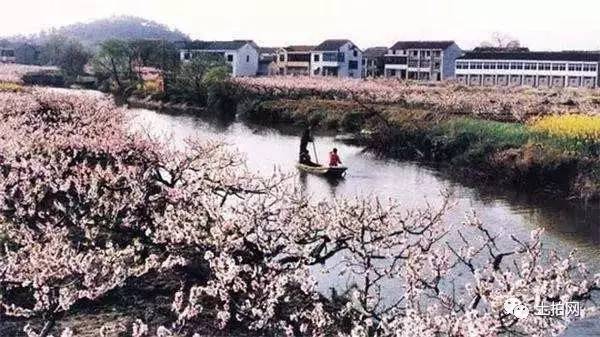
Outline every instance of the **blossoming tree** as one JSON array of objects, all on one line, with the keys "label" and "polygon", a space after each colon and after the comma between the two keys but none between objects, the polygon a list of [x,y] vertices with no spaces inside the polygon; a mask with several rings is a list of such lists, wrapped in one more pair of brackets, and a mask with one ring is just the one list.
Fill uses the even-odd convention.
[{"label": "blossoming tree", "polygon": [[[442,204],[419,209],[406,209],[395,201],[370,198],[315,200],[304,195],[290,180],[290,174],[275,172],[267,178],[248,171],[241,155],[223,144],[191,139],[184,150],[175,151],[142,135],[127,132],[127,112],[114,106],[108,98],[87,93],[29,89],[22,92],[0,92],[0,230],[3,248],[0,254],[0,319],[26,318],[44,321],[39,327],[26,326],[28,336],[47,336],[56,331],[55,325],[81,303],[98,303],[120,288],[159,277],[177,283],[165,325],[133,319],[127,333],[132,336],[197,336],[206,330],[206,322],[216,322],[214,329],[259,334],[284,334],[288,336],[496,336],[513,333],[538,336],[557,334],[569,323],[561,318],[531,316],[522,320],[501,311],[506,298],[516,297],[530,306],[545,301],[581,301],[585,313],[594,311],[588,300],[600,283],[572,256],[565,258],[544,251],[539,231],[530,238],[500,238],[471,215],[461,226],[449,227],[443,216],[451,204],[449,196]],[[351,273],[355,281],[346,294],[331,296],[318,292],[317,268],[326,273]],[[399,291],[390,299],[389,284]],[[79,333],[68,329],[64,337]]]}]

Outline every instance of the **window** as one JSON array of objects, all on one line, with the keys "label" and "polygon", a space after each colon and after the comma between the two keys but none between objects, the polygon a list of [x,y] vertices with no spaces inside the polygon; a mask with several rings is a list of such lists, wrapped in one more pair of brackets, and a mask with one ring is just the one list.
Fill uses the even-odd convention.
[{"label": "window", "polygon": [[190,60],[191,58],[191,53],[187,52],[185,52],[184,55],[184,59],[186,60]]},{"label": "window", "polygon": [[597,70],[597,65],[593,64],[584,64],[582,67],[583,71],[586,71],[591,72],[589,71],[596,72]]},{"label": "window", "polygon": [[483,64],[480,62],[471,62],[470,65],[470,69],[482,69]]},{"label": "window", "polygon": [[358,53],[355,49],[353,52],[353,57],[357,57],[358,55]]},{"label": "window", "polygon": [[468,62],[457,62],[456,65],[456,69],[468,69]]},{"label": "window", "polygon": [[510,67],[510,69],[523,69],[523,63],[519,62],[511,62]]},{"label": "window", "polygon": [[539,63],[538,66],[538,70],[551,70],[551,64],[549,63]]},{"label": "window", "polygon": [[323,53],[323,61],[326,62],[343,62],[343,53]]},{"label": "window", "polygon": [[417,50],[413,50],[412,52],[412,56],[414,56],[414,57],[418,56],[418,51]]},{"label": "window", "polygon": [[510,69],[510,63],[508,62],[499,62],[497,65],[497,69],[502,69],[506,70]]},{"label": "window", "polygon": [[348,66],[350,70],[354,70],[358,69],[358,61],[349,61]]},{"label": "window", "polygon": [[483,69],[496,69],[496,64],[492,62],[485,62],[483,65]]},{"label": "window", "polygon": [[566,64],[562,63],[556,63],[552,64],[552,70],[555,71],[562,71],[566,70]]},{"label": "window", "polygon": [[536,70],[537,68],[537,64],[535,63],[524,63],[524,69],[527,70]]},{"label": "window", "polygon": [[366,62],[367,60],[363,58],[362,61],[362,65],[364,65],[368,63]]},{"label": "window", "polygon": [[247,63],[250,62],[250,57],[248,54],[246,57],[246,61]]},{"label": "window", "polygon": [[568,70],[571,71],[582,71],[583,69],[583,64],[579,63],[572,63],[568,64]]},{"label": "window", "polygon": [[283,54],[279,56],[279,61],[281,62],[285,62],[285,54],[284,56]]},{"label": "window", "polygon": [[434,51],[433,54],[434,57],[440,57],[441,55],[441,51],[437,50],[439,51]]},{"label": "window", "polygon": [[313,58],[315,62],[319,62],[320,60],[320,56],[319,54],[315,54]]},{"label": "window", "polygon": [[227,55],[227,61],[229,62],[233,62],[233,55]]}]

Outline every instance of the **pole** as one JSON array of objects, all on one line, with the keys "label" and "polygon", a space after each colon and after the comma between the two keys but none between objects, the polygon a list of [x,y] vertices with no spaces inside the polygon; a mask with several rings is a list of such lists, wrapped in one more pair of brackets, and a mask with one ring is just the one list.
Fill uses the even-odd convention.
[{"label": "pole", "polygon": [[312,142],[313,147],[313,151],[315,156],[316,163],[319,164],[318,156],[317,155],[315,143],[314,138]]}]

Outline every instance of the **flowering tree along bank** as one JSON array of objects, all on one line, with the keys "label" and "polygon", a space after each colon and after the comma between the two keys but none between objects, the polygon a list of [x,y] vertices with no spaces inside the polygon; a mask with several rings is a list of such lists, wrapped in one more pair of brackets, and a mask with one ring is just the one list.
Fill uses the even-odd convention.
[{"label": "flowering tree along bank", "polygon": [[[600,284],[600,276],[594,276],[572,255],[565,257],[543,250],[540,230],[534,231],[529,238],[501,237],[481,223],[473,213],[465,217],[465,222],[452,228],[443,218],[451,200],[422,209],[406,209],[393,200],[369,198],[314,200],[302,194],[285,173],[275,172],[266,178],[247,171],[240,154],[220,143],[191,139],[186,149],[178,153],[159,143],[126,131],[127,114],[104,96],[27,88],[20,92],[0,92],[0,230],[3,249],[0,253],[0,321],[22,321],[27,336],[77,335],[91,332],[63,327],[61,323],[83,306],[92,306],[106,301],[117,291],[134,291],[137,285],[167,280],[174,284],[169,310],[158,310],[161,319],[145,321],[143,317],[129,317],[131,323],[120,328],[106,326],[95,335],[158,336],[195,336],[218,333],[300,336],[496,336],[512,333],[534,336],[557,335],[574,317],[535,316],[519,319],[501,310],[506,299],[515,297],[531,308],[543,302],[580,301],[584,316],[596,310],[589,300]],[[343,271],[355,275],[356,282],[347,293],[330,297],[317,291],[313,269],[334,260]],[[401,290],[391,302],[383,288],[391,282]]]},{"label": "flowering tree along bank", "polygon": [[424,84],[399,80],[381,79],[361,80],[314,77],[260,77],[258,78],[238,78],[233,81],[243,88],[263,97],[295,99],[304,98],[337,99],[349,99],[371,104],[394,104],[414,108],[423,108],[437,113],[465,115],[493,120],[522,122],[534,117],[547,114],[578,113],[594,115],[600,114],[600,90],[564,89],[553,89],[517,87],[468,87],[452,83],[435,84]]}]

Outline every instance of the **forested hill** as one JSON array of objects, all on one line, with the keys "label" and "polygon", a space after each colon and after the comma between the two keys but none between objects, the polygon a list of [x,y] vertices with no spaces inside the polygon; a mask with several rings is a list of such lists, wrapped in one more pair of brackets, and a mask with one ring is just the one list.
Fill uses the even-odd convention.
[{"label": "forested hill", "polygon": [[126,40],[135,39],[165,39],[171,41],[190,39],[187,35],[177,30],[174,30],[163,24],[153,21],[138,17],[128,16],[116,16],[85,23],[78,23],[52,29],[26,38],[22,37],[14,37],[8,39],[14,41],[21,41],[26,40],[33,43],[42,44],[46,41],[48,37],[57,34],[76,39],[88,46],[94,46],[108,39],[122,39]]}]

